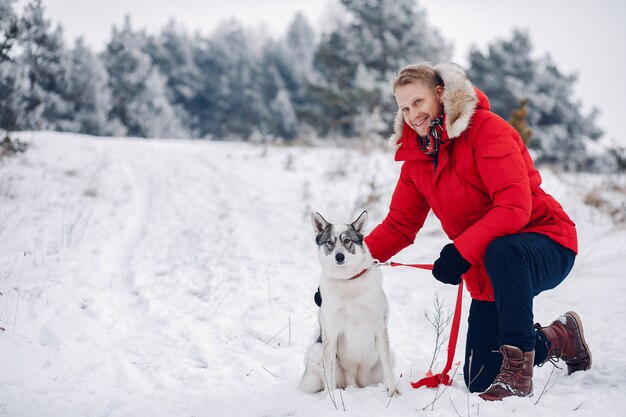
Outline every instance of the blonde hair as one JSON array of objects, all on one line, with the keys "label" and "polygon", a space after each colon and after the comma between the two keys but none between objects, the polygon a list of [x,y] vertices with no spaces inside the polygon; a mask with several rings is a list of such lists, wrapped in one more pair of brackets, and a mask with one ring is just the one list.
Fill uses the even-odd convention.
[{"label": "blonde hair", "polygon": [[409,65],[402,68],[392,81],[392,90],[395,94],[395,90],[399,87],[415,83],[419,83],[434,88],[438,86],[444,87],[444,83],[443,80],[437,71],[430,65],[425,63],[423,64],[419,64]]}]

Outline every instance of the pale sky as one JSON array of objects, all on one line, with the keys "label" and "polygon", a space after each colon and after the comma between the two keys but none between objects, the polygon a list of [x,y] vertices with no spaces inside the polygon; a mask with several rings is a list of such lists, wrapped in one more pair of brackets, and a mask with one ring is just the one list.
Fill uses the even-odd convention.
[{"label": "pale sky", "polygon": [[[528,28],[537,55],[550,54],[561,71],[567,73],[578,72],[576,95],[589,110],[593,105],[602,111],[598,124],[605,130],[607,138],[615,138],[626,145],[626,133],[620,131],[620,122],[626,119],[626,107],[622,102],[626,92],[626,0],[536,0],[514,1],[490,0],[418,0],[419,5],[427,11],[430,23],[439,29],[446,39],[453,41],[456,63],[465,64],[469,45],[474,44],[481,48],[496,38],[509,37],[513,27]],[[152,0],[113,0],[101,1],[79,0],[43,0],[47,17],[62,24],[66,38],[70,41],[81,35],[95,50],[101,50],[109,38],[113,24],[120,25],[125,15],[130,15],[135,28],[143,28],[154,34],[172,18],[192,31],[208,33],[223,19],[234,17],[246,26],[265,26],[270,34],[278,36],[283,34],[289,22],[298,11],[303,12],[318,31],[328,21],[329,5],[333,0],[178,0],[174,1]],[[28,0],[18,0],[17,9],[21,10]]]}]

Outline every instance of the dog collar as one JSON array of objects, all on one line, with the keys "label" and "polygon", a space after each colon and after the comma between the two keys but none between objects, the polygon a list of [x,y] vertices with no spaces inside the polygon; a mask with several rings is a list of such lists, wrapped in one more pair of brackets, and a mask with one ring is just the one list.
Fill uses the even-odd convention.
[{"label": "dog collar", "polygon": [[348,279],[348,280],[352,280],[358,278],[367,272],[369,268],[366,268],[356,275]]}]

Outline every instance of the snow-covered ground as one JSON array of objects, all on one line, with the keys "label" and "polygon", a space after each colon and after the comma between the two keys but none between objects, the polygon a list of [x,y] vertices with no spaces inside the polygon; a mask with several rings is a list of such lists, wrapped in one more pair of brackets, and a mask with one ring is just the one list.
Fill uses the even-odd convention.
[{"label": "snow-covered ground", "polygon": [[[409,381],[422,378],[431,360],[436,335],[423,313],[432,313],[435,293],[452,309],[456,288],[439,284],[428,272],[398,268],[385,270],[384,285],[391,305],[390,336],[402,393],[389,404],[383,385],[342,392],[346,412],[336,410],[327,396],[301,393],[296,388],[302,371],[305,347],[315,327],[316,309],[312,299],[319,271],[309,212],[316,210],[333,222],[352,222],[364,207],[370,211],[369,231],[383,217],[400,168],[388,150],[286,147],[200,141],[169,141],[92,138],[74,135],[43,132],[17,135],[31,146],[26,153],[0,159],[0,328],[0,416],[319,416],[336,415],[357,416],[456,415],[465,416],[499,416],[514,412],[517,416],[622,416],[626,407],[626,331],[626,227],[611,220],[625,216],[626,178],[542,171],[545,189],[558,198],[579,226],[580,254],[571,276],[558,288],[535,299],[535,319],[545,324],[571,308],[582,316],[594,361],[593,370],[568,376],[564,369],[536,368],[534,397],[487,404],[465,390],[460,373],[433,406],[436,390],[409,388]],[[400,262],[432,262],[446,239],[432,216],[412,247],[395,257]],[[460,360],[464,349],[465,313],[455,359]],[[446,352],[440,354],[434,370],[442,369]]]}]

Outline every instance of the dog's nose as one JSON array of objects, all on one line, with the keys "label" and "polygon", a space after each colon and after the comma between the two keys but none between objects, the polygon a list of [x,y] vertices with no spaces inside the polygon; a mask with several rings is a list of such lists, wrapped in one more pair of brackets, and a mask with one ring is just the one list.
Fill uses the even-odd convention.
[{"label": "dog's nose", "polygon": [[342,263],[345,259],[345,258],[344,254],[340,253],[337,253],[335,256],[337,263]]}]

